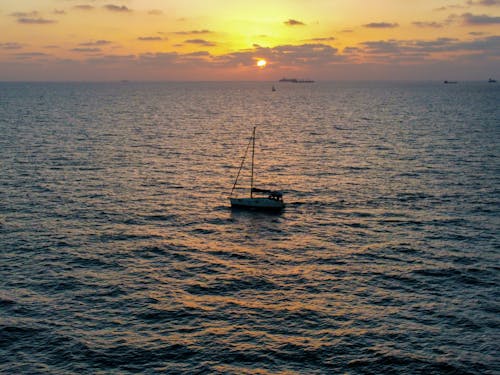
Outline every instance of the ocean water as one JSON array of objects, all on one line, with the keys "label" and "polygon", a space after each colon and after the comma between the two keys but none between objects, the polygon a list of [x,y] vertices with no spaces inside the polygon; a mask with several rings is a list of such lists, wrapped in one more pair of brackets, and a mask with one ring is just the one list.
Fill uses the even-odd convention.
[{"label": "ocean water", "polygon": [[[271,92],[272,83],[0,83],[0,372],[7,374],[381,374],[500,374],[500,238],[500,85],[484,83],[352,83],[276,84],[277,92]],[[281,215],[231,210],[227,199],[253,127],[257,125],[256,186],[283,189],[287,206]],[[249,175],[244,173],[240,184],[244,187]]]}]

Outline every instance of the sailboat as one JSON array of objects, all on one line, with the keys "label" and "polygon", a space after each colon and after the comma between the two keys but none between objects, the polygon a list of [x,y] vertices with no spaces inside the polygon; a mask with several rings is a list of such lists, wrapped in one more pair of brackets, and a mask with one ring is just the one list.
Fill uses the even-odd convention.
[{"label": "sailboat", "polygon": [[[283,193],[279,191],[264,189],[254,187],[254,171],[255,149],[255,137],[256,127],[254,127],[251,139],[246,149],[239,169],[229,197],[231,204],[231,208],[247,209],[252,210],[257,210],[280,211],[284,208]],[[233,198],[233,193],[236,188],[238,180],[246,158],[250,144],[252,145],[251,170],[249,197],[245,197]]]}]

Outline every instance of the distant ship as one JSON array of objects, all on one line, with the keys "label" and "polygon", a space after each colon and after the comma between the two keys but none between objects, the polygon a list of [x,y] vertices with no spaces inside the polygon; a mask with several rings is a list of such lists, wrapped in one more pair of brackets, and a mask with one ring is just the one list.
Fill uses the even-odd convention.
[{"label": "distant ship", "polygon": [[279,80],[279,82],[283,82],[300,83],[313,83],[316,81],[307,79],[288,78],[287,78],[283,78]]},{"label": "distant ship", "polygon": [[489,78],[488,83],[497,83],[497,81],[495,79]]},{"label": "distant ship", "polygon": [[442,83],[447,84],[456,84],[459,82],[455,81],[450,81],[446,80]]}]

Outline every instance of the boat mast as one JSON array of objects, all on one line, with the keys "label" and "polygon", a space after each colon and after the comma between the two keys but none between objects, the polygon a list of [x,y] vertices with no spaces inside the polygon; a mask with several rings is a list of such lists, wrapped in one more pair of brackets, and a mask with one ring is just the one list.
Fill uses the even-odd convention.
[{"label": "boat mast", "polygon": [[250,138],[248,143],[243,156],[241,162],[236,178],[232,188],[230,196],[232,196],[233,193],[237,185],[238,180],[242,169],[251,143],[252,143],[252,138]]},{"label": "boat mast", "polygon": [[254,161],[255,143],[255,135],[256,127],[253,128],[252,143],[252,153],[251,172],[251,181],[250,194],[250,198],[253,198],[253,183],[254,165]]}]

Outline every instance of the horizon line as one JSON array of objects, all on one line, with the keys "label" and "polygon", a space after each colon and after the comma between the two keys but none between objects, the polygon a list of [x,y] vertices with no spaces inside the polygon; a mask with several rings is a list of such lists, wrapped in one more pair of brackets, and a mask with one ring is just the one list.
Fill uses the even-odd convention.
[{"label": "horizon line", "polygon": [[[276,80],[226,80],[222,79],[216,80],[144,80],[124,79],[102,80],[78,80],[0,80],[0,83],[228,83],[232,82],[237,83],[280,83],[280,79]],[[443,79],[365,79],[316,79],[312,82],[300,82],[296,83],[292,82],[281,82],[284,85],[313,85],[316,83],[343,82],[435,82],[442,83],[445,81],[451,81],[459,83],[464,82],[484,82],[488,83],[488,79],[493,77],[489,77],[484,79],[451,79],[447,78]]]}]

